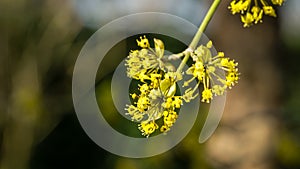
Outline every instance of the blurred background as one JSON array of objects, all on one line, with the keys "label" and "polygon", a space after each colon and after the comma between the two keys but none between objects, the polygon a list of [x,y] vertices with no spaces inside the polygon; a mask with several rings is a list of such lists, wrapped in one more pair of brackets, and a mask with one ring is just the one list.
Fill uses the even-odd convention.
[{"label": "blurred background", "polygon": [[[102,26],[119,17],[139,12],[164,12],[179,16],[195,24],[199,25],[212,0],[167,0],[154,2],[149,0],[140,1],[136,0],[91,0],[87,1],[75,0],[46,0],[42,1],[36,0],[27,1],[23,0],[0,0],[0,52],[0,169],[63,169],[67,168],[80,169],[139,169],[162,168],[178,169],[183,168],[200,169],[300,169],[300,45],[300,1],[292,0],[287,0],[283,7],[278,8],[278,19],[264,17],[264,24],[259,24],[247,29],[243,28],[239,16],[232,16],[227,8],[230,0],[223,0],[206,31],[206,35],[213,40],[215,48],[238,61],[241,78],[238,85],[228,92],[225,111],[220,124],[213,136],[203,144],[198,143],[199,130],[205,117],[205,109],[210,105],[203,105],[202,115],[197,119],[198,123],[183,141],[170,151],[154,157],[142,159],[132,159],[116,156],[100,148],[85,134],[78,121],[73,106],[71,89],[73,68],[81,49],[90,36]],[[110,104],[110,80],[114,66],[107,65],[106,73],[97,77],[97,91],[99,106]],[[121,44],[122,50],[112,54],[126,57],[129,49],[135,45],[134,39],[130,39]],[[173,44],[174,51],[185,47],[166,39],[164,45]],[[111,106],[105,106],[102,111],[109,112],[117,111]],[[117,60],[110,59],[111,65],[116,65]],[[111,124],[119,125],[111,117]]]}]

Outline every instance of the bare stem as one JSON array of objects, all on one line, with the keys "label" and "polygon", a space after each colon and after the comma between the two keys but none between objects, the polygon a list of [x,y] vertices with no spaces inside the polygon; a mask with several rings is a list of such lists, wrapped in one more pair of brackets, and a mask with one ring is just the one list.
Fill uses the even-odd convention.
[{"label": "bare stem", "polygon": [[[186,51],[193,51],[196,47],[199,42],[202,35],[207,26],[215,12],[221,1],[222,0],[214,0],[213,4],[211,6],[208,11],[199,28],[192,41],[189,46],[188,50]],[[190,52],[185,52],[185,56],[182,61],[177,70],[177,72],[181,72],[184,66],[188,60],[190,56]]]}]

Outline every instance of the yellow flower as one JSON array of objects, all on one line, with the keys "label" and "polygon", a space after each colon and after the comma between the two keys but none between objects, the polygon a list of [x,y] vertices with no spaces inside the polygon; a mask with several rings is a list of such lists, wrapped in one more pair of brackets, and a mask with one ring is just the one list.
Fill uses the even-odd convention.
[{"label": "yellow flower", "polygon": [[170,127],[172,127],[178,117],[177,113],[174,111],[170,111],[168,112],[164,112],[164,124],[161,126],[160,131],[164,133],[170,130]]},{"label": "yellow flower", "polygon": [[263,9],[262,11],[258,6],[253,6],[251,10],[251,11],[253,14],[254,23],[257,24],[258,22],[262,22],[263,13]]},{"label": "yellow flower", "polygon": [[167,109],[171,107],[172,105],[172,101],[173,103],[172,98],[167,98],[165,104],[163,106]]},{"label": "yellow flower", "polygon": [[223,70],[230,71],[234,71],[236,70],[236,66],[239,64],[237,63],[233,60],[231,60],[228,58],[221,58],[220,64],[221,64]]},{"label": "yellow flower", "polygon": [[229,72],[227,76],[226,77],[226,83],[227,87],[231,87],[234,86],[235,82],[236,84],[239,78],[239,74],[238,73],[234,71],[235,72]]},{"label": "yellow flower", "polygon": [[213,96],[212,91],[212,90],[207,88],[203,90],[202,93],[202,100],[200,101],[204,102],[209,103]]},{"label": "yellow flower", "polygon": [[241,0],[237,2],[235,1],[237,0],[233,0],[230,4],[229,9],[231,9],[232,14],[240,13],[244,13],[244,11],[246,11],[249,5],[249,2],[252,2],[249,0],[243,1]]},{"label": "yellow flower", "polygon": [[228,8],[230,9],[233,15],[238,13],[241,14],[241,20],[244,24],[244,27],[249,27],[254,24],[260,23],[262,22],[263,14],[274,17],[276,17],[276,13],[273,7],[274,6],[280,6],[283,4],[284,0],[271,0],[271,4],[270,4],[265,0],[232,0]]},{"label": "yellow flower", "polygon": [[204,66],[202,62],[198,61],[190,67],[187,71],[186,73],[192,75],[197,78],[197,79],[201,81],[204,75]]},{"label": "yellow flower", "polygon": [[139,46],[143,48],[149,48],[150,46],[149,42],[145,35],[142,37],[140,37],[140,41],[138,40],[136,40],[138,45]]},{"label": "yellow flower", "polygon": [[264,6],[263,9],[265,14],[273,17],[276,17],[276,15],[275,11],[272,6]]},{"label": "yellow flower", "polygon": [[141,111],[143,111],[148,108],[149,102],[149,98],[145,96],[143,96],[139,98],[137,104],[138,109]]},{"label": "yellow flower", "polygon": [[147,137],[149,137],[149,135],[153,133],[158,127],[158,125],[153,121],[144,121],[140,123],[139,128],[139,130],[143,133],[141,134]]},{"label": "yellow flower", "polygon": [[283,4],[284,0],[271,0],[274,5],[278,5],[281,6]]},{"label": "yellow flower", "polygon": [[182,104],[182,98],[179,96],[175,96],[173,97],[174,99],[173,103],[172,101],[172,106],[176,108],[180,108]]},{"label": "yellow flower", "polygon": [[246,15],[241,15],[241,21],[245,24],[242,26],[247,27],[251,26],[254,20],[253,15],[251,13],[247,12]]}]

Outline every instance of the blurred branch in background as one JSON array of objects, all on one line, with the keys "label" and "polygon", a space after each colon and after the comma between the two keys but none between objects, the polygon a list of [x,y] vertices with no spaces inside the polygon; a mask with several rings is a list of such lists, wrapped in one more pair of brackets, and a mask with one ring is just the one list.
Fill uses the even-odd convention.
[{"label": "blurred branch in background", "polygon": [[[286,144],[284,148],[282,146],[283,139],[289,132],[285,129],[290,122],[285,122],[282,117],[291,118],[283,109],[287,107],[286,102],[293,98],[287,96],[287,90],[285,90],[287,85],[287,75],[291,73],[292,67],[281,67],[289,58],[294,62],[298,63],[299,58],[291,58],[292,56],[286,54],[283,44],[279,28],[281,16],[279,16],[279,21],[274,19],[265,17],[263,23],[255,26],[249,29],[244,29],[239,26],[236,20],[239,18],[230,16],[226,8],[230,1],[224,1],[216,18],[215,23],[213,21],[210,38],[215,39],[215,45],[224,50],[231,56],[236,58],[239,62],[239,68],[242,73],[240,81],[236,89],[229,92],[226,107],[222,121],[222,124],[207,145],[207,152],[211,158],[212,163],[216,168],[249,169],[253,168],[257,169],[278,168],[298,168],[300,164],[292,159],[299,158],[299,144]],[[296,151],[289,153],[289,160],[295,162],[287,164],[282,164],[283,156],[288,157],[277,150],[279,149],[290,149],[289,146],[293,146]],[[300,77],[298,75],[288,80],[292,83]],[[285,22],[295,22],[295,20],[285,20]],[[289,6],[290,1],[287,1],[285,5]],[[292,112],[297,115],[299,111]],[[294,15],[298,11],[292,11]],[[293,137],[300,137],[294,134]],[[285,95],[285,100],[282,99]],[[291,140],[291,143],[295,142]]]},{"label": "blurred branch in background", "polygon": [[[67,1],[31,1],[19,0],[12,3],[7,0],[1,2],[3,8],[8,10],[4,18],[0,18],[10,27],[2,27],[1,33],[5,38],[1,39],[1,44],[7,44],[7,57],[1,57],[4,61],[1,67],[5,68],[5,75],[1,77],[1,81],[6,82],[5,86],[1,88],[2,98],[1,106],[2,110],[1,115],[1,130],[3,133],[3,141],[1,145],[1,158],[0,169],[23,169],[27,168],[27,163],[30,157],[31,150],[35,144],[51,130],[59,120],[62,115],[67,109],[71,109],[72,105],[70,93],[70,85],[64,82],[72,77],[70,72],[74,58],[69,58],[74,50],[74,42],[75,38],[81,29],[81,26],[74,16],[71,6]],[[57,82],[56,78],[65,78]]]},{"label": "blurred branch in background", "polygon": [[226,8],[230,1],[224,1],[220,9],[220,13],[214,23],[213,32],[210,38],[216,39],[215,45],[224,50],[231,56],[236,58],[239,62],[239,68],[242,73],[241,78],[236,89],[229,92],[227,98],[227,102],[221,126],[209,142],[207,146],[207,151],[216,168],[239,169],[241,168],[246,169],[267,169],[276,168],[273,161],[274,157],[274,152],[278,134],[278,115],[280,111],[281,104],[279,100],[282,85],[281,80],[281,72],[277,68],[277,60],[279,36],[279,31],[275,19],[264,17],[264,23],[254,26],[249,29],[242,28],[236,20],[240,18],[230,16]]}]

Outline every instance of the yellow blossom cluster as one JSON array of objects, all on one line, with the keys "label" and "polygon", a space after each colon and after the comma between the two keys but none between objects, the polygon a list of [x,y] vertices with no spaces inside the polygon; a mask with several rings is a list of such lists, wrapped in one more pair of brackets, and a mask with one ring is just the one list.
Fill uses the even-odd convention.
[{"label": "yellow blossom cluster", "polygon": [[239,79],[239,75],[237,65],[239,64],[232,60],[228,59],[230,58],[225,57],[223,52],[219,52],[216,56],[213,56],[211,52],[212,43],[210,40],[205,46],[201,45],[191,54],[193,59],[195,63],[186,71],[186,74],[194,76],[189,80],[184,82],[184,86],[189,86],[189,83],[196,79],[198,81],[197,85],[192,88],[187,89],[182,97],[187,103],[198,95],[194,94],[196,90],[202,82],[204,89],[202,92],[202,97],[201,101],[209,103],[213,96],[223,95],[226,89],[231,87],[235,85]]},{"label": "yellow blossom cluster", "polygon": [[[143,135],[148,137],[151,134],[159,127],[161,132],[167,132],[170,128],[175,122],[178,116],[175,110],[180,108],[182,104],[182,96],[175,96],[176,90],[176,83],[174,83],[174,73],[170,72],[163,74],[161,71],[157,70],[150,73],[150,81],[146,81],[141,85],[139,85],[139,92],[131,94],[132,99],[134,100],[134,104],[130,105],[127,105],[127,115],[130,115],[132,120],[140,123],[139,128]],[[156,120],[163,118],[163,124],[160,128],[156,123]]]},{"label": "yellow blossom cluster", "polygon": [[141,50],[137,50],[131,51],[129,55],[125,65],[127,66],[127,74],[130,78],[137,79],[142,81],[146,80],[150,80],[149,79],[146,74],[152,74],[148,71],[151,71],[158,68],[162,70],[164,70],[163,63],[161,59],[164,51],[164,47],[160,45],[163,44],[160,40],[156,39],[155,40],[155,50],[153,50],[150,46],[148,39],[146,37],[142,38],[141,36],[140,41],[137,40],[138,45],[143,48]]},{"label": "yellow blossom cluster", "polygon": [[229,7],[228,7],[231,11],[232,14],[237,14],[237,13],[241,14],[241,20],[244,24],[244,27],[248,27],[254,24],[261,23],[262,21],[263,15],[267,15],[269,16],[276,17],[277,16],[273,6],[280,6],[283,4],[284,0],[273,0],[269,1],[265,0],[232,0]]},{"label": "yellow blossom cluster", "polygon": [[[130,115],[132,120],[139,123],[138,127],[144,136],[148,137],[158,129],[163,133],[168,132],[175,122],[178,116],[177,112],[183,104],[183,101],[189,102],[198,96],[197,90],[200,84],[203,84],[204,88],[202,92],[202,97],[201,101],[208,103],[212,100],[213,95],[223,95],[226,89],[230,88],[236,84],[239,78],[239,75],[236,62],[224,56],[224,52],[220,52],[214,57],[211,52],[212,44],[210,40],[205,46],[201,45],[195,50],[189,53],[195,63],[187,69],[185,73],[194,77],[184,82],[184,87],[189,87],[185,90],[182,95],[176,96],[176,86],[177,82],[182,80],[184,72],[176,70],[164,55],[164,45],[162,41],[158,39],[154,39],[155,49],[150,48],[149,40],[144,36],[137,40],[137,44],[143,49],[139,50],[131,51],[126,60],[127,72],[128,77],[139,81],[138,92],[130,94],[134,104],[126,105],[127,115]],[[190,87],[190,83],[195,80],[199,82],[194,87]]]},{"label": "yellow blossom cluster", "polygon": [[[176,90],[176,81],[182,79],[181,75],[169,69],[161,60],[163,56],[164,47],[162,41],[154,38],[155,45],[155,49],[151,49],[147,38],[143,37],[137,43],[142,49],[130,53],[126,61],[127,71],[127,75],[132,78],[140,81],[139,88],[139,92],[131,94],[134,103],[130,105],[127,105],[127,115],[130,115],[132,120],[140,123],[138,128],[143,133],[141,134],[147,137],[158,129],[162,132],[166,132],[170,130],[170,128],[175,122],[178,116],[176,110],[180,108],[182,104],[182,96],[175,96]],[[155,122],[160,119],[163,119],[163,124],[160,126]],[[166,72],[162,70],[169,70]]]}]

